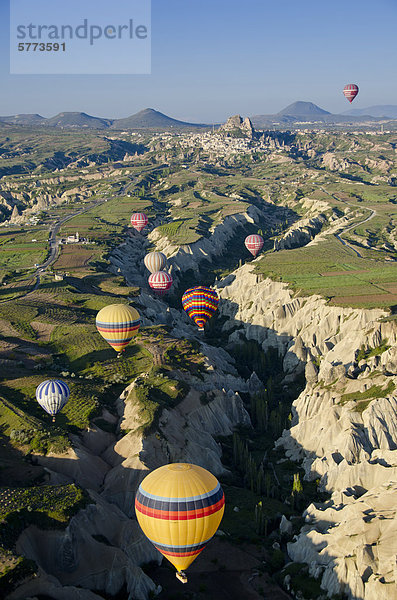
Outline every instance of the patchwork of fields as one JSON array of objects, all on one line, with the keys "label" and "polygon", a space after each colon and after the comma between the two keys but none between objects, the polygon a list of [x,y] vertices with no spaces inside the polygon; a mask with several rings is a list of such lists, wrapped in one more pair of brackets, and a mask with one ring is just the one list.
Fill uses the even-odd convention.
[{"label": "patchwork of fields", "polygon": [[383,307],[387,308],[397,304],[397,263],[358,257],[350,248],[342,244],[332,235],[330,238],[317,245],[310,245],[306,247],[267,253],[256,265],[256,272],[288,283],[293,286],[297,293],[306,295],[318,294],[328,298],[331,304],[368,308]]}]

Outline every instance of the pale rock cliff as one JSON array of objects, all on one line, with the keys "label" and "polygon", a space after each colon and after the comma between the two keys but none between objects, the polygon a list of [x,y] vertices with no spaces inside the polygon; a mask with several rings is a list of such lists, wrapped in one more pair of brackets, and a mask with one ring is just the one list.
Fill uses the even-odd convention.
[{"label": "pale rock cliff", "polygon": [[[160,562],[161,556],[143,535],[134,517],[134,500],[138,485],[149,470],[171,461],[194,462],[218,475],[225,471],[221,461],[221,449],[214,437],[220,435],[230,435],[237,425],[251,426],[250,418],[236,389],[248,391],[249,384],[238,376],[232,360],[224,350],[203,344],[206,369],[202,379],[180,373],[190,387],[189,393],[174,409],[163,409],[152,432],[144,435],[142,415],[138,406],[129,399],[134,382],[124,390],[117,402],[120,437],[107,433],[94,426],[80,437],[72,436],[73,448],[65,455],[36,456],[37,461],[45,467],[49,480],[54,483],[76,482],[88,489],[93,502],[73,516],[65,531],[41,531],[33,525],[24,530],[17,542],[17,551],[36,561],[39,566],[39,576],[17,589],[12,598],[16,600],[51,590],[54,598],[65,599],[68,592],[72,598],[75,589],[81,589],[81,600],[95,600],[95,590],[115,595],[126,585],[129,600],[146,600],[156,589],[155,584],[141,571],[140,565],[155,560]],[[143,317],[148,325],[156,323],[160,310],[165,311],[165,305],[159,299],[141,296]],[[196,332],[180,311],[175,311],[174,318],[181,326],[177,328],[180,334]],[[130,430],[123,436],[123,430]]]},{"label": "pale rock cliff", "polygon": [[247,206],[247,212],[226,216],[222,223],[216,226],[209,237],[203,237],[193,243],[181,246],[177,245],[161,234],[159,230],[155,228],[146,239],[131,232],[125,243],[117,248],[110,254],[111,270],[116,273],[120,269],[130,285],[147,287],[147,279],[150,273],[143,265],[143,257],[149,250],[149,242],[153,245],[157,251],[163,252],[167,257],[167,270],[172,274],[175,284],[182,273],[190,269],[197,273],[203,260],[210,261],[214,258],[222,255],[228,242],[232,239],[238,228],[247,224],[265,222],[269,227],[277,225],[285,212],[282,208],[276,211],[272,205],[264,202],[261,210],[255,206]]},{"label": "pale rock cliff", "polygon": [[396,508],[397,484],[394,476],[394,481],[380,484],[353,501],[322,507],[310,505],[304,512],[306,523],[296,541],[288,544],[288,553],[295,562],[305,562],[309,564],[311,574],[321,578],[322,587],[327,590],[329,595],[343,593],[352,598],[368,598],[380,600],[393,600],[397,599],[396,574],[397,540],[396,529]]},{"label": "pale rock cliff", "polygon": [[183,401],[174,410],[164,409],[161,413],[156,431],[146,436],[142,436],[142,419],[136,406],[127,398],[118,404],[121,412],[121,428],[131,430],[105,452],[104,457],[113,467],[105,477],[103,496],[107,500],[118,505],[126,515],[132,516],[134,511],[133,502],[138,485],[149,469],[154,469],[168,462],[193,462],[209,470],[219,477],[225,470],[221,462],[221,450],[214,436],[231,434],[237,425],[251,426],[250,419],[239,395],[233,392],[228,393],[212,387],[213,397],[208,403],[202,404],[201,394],[195,389],[191,389]]},{"label": "pale rock cliff", "polygon": [[228,118],[226,122],[220,128],[219,126],[218,132],[223,132],[227,134],[229,133],[233,135],[239,133],[243,136],[253,139],[255,132],[254,128],[249,117],[243,118],[239,115],[235,115]]},{"label": "pale rock cliff", "polygon": [[95,504],[91,504],[72,518],[65,531],[43,531],[32,525],[23,531],[17,542],[17,552],[35,560],[44,572],[54,577],[65,587],[76,586],[90,590],[104,590],[109,594],[117,594],[126,583],[128,593],[128,600],[146,600],[148,592],[157,588],[137,565],[152,560],[158,560],[159,556],[157,552],[141,533],[138,524],[130,520],[118,509],[95,496]]},{"label": "pale rock cliff", "polygon": [[274,250],[278,250],[289,249],[304,246],[314,239],[316,235],[320,232],[322,228],[328,221],[325,215],[320,215],[318,216],[299,220],[296,224],[292,225],[282,237],[274,240]]},{"label": "pale rock cliff", "polygon": [[[291,428],[284,432],[277,445],[285,448],[287,456],[294,460],[302,460],[308,479],[320,479],[320,487],[332,494],[329,505],[308,509],[309,521],[289,550],[292,560],[308,562],[312,573],[321,577],[321,585],[329,595],[343,592],[353,600],[394,600],[396,596],[396,571],[397,507],[396,503],[397,469],[397,329],[394,323],[380,320],[386,313],[381,310],[359,310],[326,305],[326,301],[318,296],[299,298],[284,283],[277,283],[254,274],[252,262],[237,270],[217,285],[221,297],[220,312],[229,319],[222,325],[232,342],[244,337],[256,340],[265,349],[276,347],[283,358],[286,384],[304,369],[307,385],[292,406],[293,419]],[[370,356],[357,362],[360,347],[367,349]]]},{"label": "pale rock cliff", "polygon": [[184,272],[191,268],[194,272],[198,272],[201,263],[204,259],[211,261],[212,258],[221,256],[225,251],[225,247],[228,241],[235,235],[236,229],[249,223],[258,223],[262,220],[266,220],[266,223],[270,222],[275,223],[275,218],[271,214],[273,211],[271,207],[266,207],[264,202],[264,206],[261,210],[254,206],[248,206],[247,211],[243,213],[234,214],[226,217],[221,224],[215,227],[210,237],[202,237],[196,242],[186,245],[178,246],[171,242],[156,229],[148,235],[150,241],[156,245],[156,249],[163,252],[167,257],[169,266],[173,276],[178,276],[178,272]]}]

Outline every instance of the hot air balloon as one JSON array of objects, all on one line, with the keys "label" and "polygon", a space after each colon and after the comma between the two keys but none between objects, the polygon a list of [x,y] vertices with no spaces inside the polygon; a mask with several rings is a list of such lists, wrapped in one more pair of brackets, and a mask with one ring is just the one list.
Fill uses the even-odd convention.
[{"label": "hot air balloon", "polygon": [[53,417],[52,419],[55,423],[55,415],[67,404],[70,394],[70,390],[66,383],[60,380],[47,380],[38,385],[36,392],[36,397],[37,401],[44,410]]},{"label": "hot air balloon", "polygon": [[165,255],[161,252],[154,251],[147,254],[144,259],[144,263],[147,269],[152,273],[158,272],[163,270],[167,263],[167,259]]},{"label": "hot air balloon", "polygon": [[264,244],[264,240],[262,236],[258,234],[251,234],[253,235],[248,235],[245,240],[245,245],[246,247],[253,256],[254,256],[255,258],[262,248]]},{"label": "hot air balloon", "polygon": [[216,311],[219,303],[219,299],[216,291],[207,287],[199,286],[186,290],[182,297],[182,304],[184,309],[190,318],[192,318],[197,325],[200,331],[203,331],[205,323],[211,318]]},{"label": "hot air balloon", "polygon": [[135,507],[137,519],[144,533],[154,545],[177,569],[176,576],[184,583],[188,580],[183,570],[189,567],[216,532],[222,519],[225,501],[223,491],[218,481],[210,472],[196,465],[184,463],[173,463],[158,468],[145,477],[138,489],[135,501]]},{"label": "hot air balloon", "polygon": [[150,287],[159,295],[164,295],[170,288],[173,282],[172,276],[168,273],[163,271],[160,271],[153,273],[149,276],[148,281]]},{"label": "hot air balloon", "polygon": [[343,92],[343,93],[349,102],[351,103],[357,95],[359,90],[358,86],[355,84],[349,84],[344,87]]},{"label": "hot air balloon", "polygon": [[131,217],[131,225],[139,232],[141,232],[147,224],[148,222],[148,217],[143,213],[134,213]]},{"label": "hot air balloon", "polygon": [[136,309],[124,304],[113,304],[102,308],[98,313],[96,319],[96,327],[101,336],[119,353],[123,351],[137,333],[141,322],[139,313]]}]

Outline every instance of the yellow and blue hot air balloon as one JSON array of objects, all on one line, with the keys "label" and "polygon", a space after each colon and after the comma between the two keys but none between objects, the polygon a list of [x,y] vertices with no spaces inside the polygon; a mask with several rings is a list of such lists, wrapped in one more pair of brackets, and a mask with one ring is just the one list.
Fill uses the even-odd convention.
[{"label": "yellow and blue hot air balloon", "polygon": [[46,380],[40,384],[36,389],[36,397],[37,401],[44,410],[53,417],[52,421],[55,421],[55,415],[65,406],[69,399],[70,393],[68,385],[64,382],[60,380]]},{"label": "yellow and blue hot air balloon", "polygon": [[177,577],[184,582],[188,581],[184,572],[201,552],[217,530],[222,519],[225,501],[223,491],[217,479],[209,472],[203,468],[193,464],[175,463],[162,466],[145,477],[136,493],[135,506],[137,519],[144,533],[153,544],[177,569]]},{"label": "yellow and blue hot air balloon", "polygon": [[182,297],[182,304],[184,309],[190,318],[192,318],[197,325],[200,331],[203,331],[205,323],[213,316],[217,309],[219,303],[219,299],[216,291],[210,288],[202,286],[199,286],[186,290]]},{"label": "yellow and blue hot air balloon", "polygon": [[144,258],[144,263],[147,269],[152,273],[163,271],[167,263],[167,259],[165,255],[161,252],[154,251],[147,254]]},{"label": "yellow and blue hot air balloon", "polygon": [[137,310],[125,304],[113,304],[102,308],[98,313],[96,319],[96,326],[98,331],[101,335],[110,345],[113,349],[119,353],[123,351],[137,333],[141,322],[140,316]]}]

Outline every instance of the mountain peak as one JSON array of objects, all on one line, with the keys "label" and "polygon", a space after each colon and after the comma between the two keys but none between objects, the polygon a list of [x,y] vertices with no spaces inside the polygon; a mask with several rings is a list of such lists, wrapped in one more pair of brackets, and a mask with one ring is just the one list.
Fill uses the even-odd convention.
[{"label": "mountain peak", "polygon": [[146,108],[124,119],[118,119],[114,121],[112,127],[118,129],[171,129],[175,128],[176,129],[202,127],[202,125],[189,123],[174,119],[152,108]]},{"label": "mountain peak", "polygon": [[72,127],[77,128],[81,127],[85,128],[102,129],[109,127],[111,120],[91,116],[84,112],[71,112],[63,112],[59,113],[53,117],[46,119],[45,124],[48,126],[65,127],[67,128]]},{"label": "mountain peak", "polygon": [[293,116],[306,116],[311,117],[317,115],[327,115],[332,114],[311,102],[303,101],[296,101],[283,109],[276,114],[284,117],[284,115]]}]

